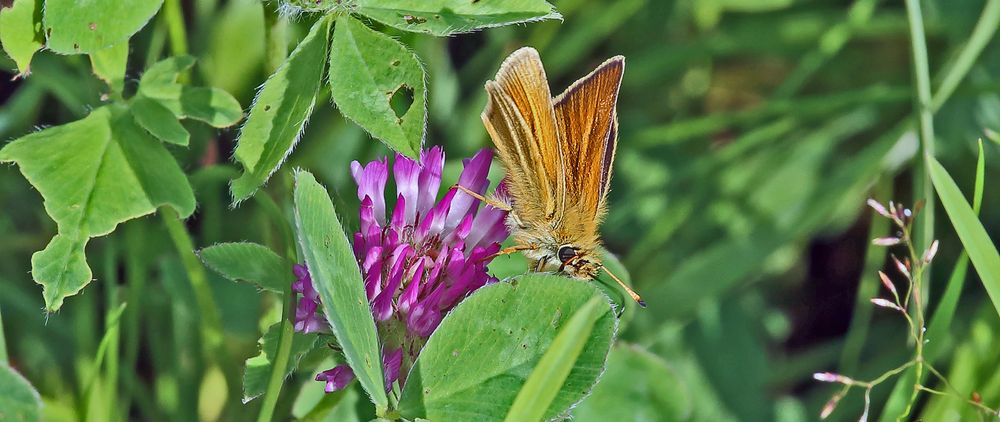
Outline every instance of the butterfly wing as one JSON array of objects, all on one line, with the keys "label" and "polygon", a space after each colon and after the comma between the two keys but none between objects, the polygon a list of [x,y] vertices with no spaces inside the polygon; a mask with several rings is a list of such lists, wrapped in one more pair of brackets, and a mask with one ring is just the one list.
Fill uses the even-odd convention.
[{"label": "butterfly wing", "polygon": [[537,51],[529,47],[524,47],[511,54],[501,66],[494,81],[487,81],[488,102],[482,114],[482,118],[508,174],[510,192],[514,199],[515,212],[523,219],[535,221],[545,221],[557,218],[564,208],[565,196],[565,182],[562,151],[559,145],[554,111],[546,76]]},{"label": "butterfly wing", "polygon": [[566,192],[570,205],[580,212],[597,220],[601,219],[606,209],[606,199],[609,188],[617,141],[617,119],[616,104],[624,69],[624,56],[616,56],[606,61],[592,72],[573,84],[552,101],[560,144],[565,162]]}]

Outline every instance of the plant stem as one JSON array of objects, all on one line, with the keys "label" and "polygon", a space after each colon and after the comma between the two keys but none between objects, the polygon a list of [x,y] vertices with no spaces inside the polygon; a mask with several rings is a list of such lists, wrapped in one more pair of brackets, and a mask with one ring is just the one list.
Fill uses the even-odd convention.
[{"label": "plant stem", "polygon": [[[296,303],[296,295],[290,290],[290,282],[285,288],[280,326],[278,348],[272,363],[272,368],[264,398],[258,418],[259,422],[266,422],[272,420],[273,414],[285,377],[290,357],[290,353],[294,335],[293,319]],[[298,259],[293,236],[289,224],[277,203],[266,192],[262,190],[253,196],[255,200],[271,218],[281,233],[283,245],[288,262],[297,262]],[[287,268],[287,273],[292,274],[291,268]]]},{"label": "plant stem", "polygon": [[194,252],[195,248],[193,241],[176,211],[169,207],[161,207],[159,212],[167,229],[169,235],[180,257],[194,292],[201,317],[203,321],[204,352],[206,358],[213,362],[216,356],[215,352],[220,348],[222,337],[221,322],[211,289],[209,285],[205,271]]},{"label": "plant stem", "polygon": [[975,62],[981,52],[990,41],[1000,25],[1000,0],[989,0],[984,9],[969,39],[945,75],[932,100],[931,106],[933,111],[937,111],[953,93]]},{"label": "plant stem", "polygon": [[270,75],[276,71],[286,59],[287,55],[287,42],[286,30],[287,26],[286,21],[276,10],[276,6],[267,2],[261,2],[265,19],[265,47],[266,55],[264,64],[266,73]]},{"label": "plant stem", "polygon": [[267,422],[272,420],[273,414],[282,386],[289,361],[294,331],[291,319],[294,314],[296,298],[295,294],[289,288],[285,290],[280,324],[279,341],[277,352],[272,363],[272,368],[267,388],[257,420],[261,422]]},{"label": "plant stem", "polygon": [[2,312],[0,312],[0,364],[8,364],[8,357],[2,320]]},{"label": "plant stem", "polygon": [[[105,389],[104,395],[105,403],[104,416],[114,419],[121,418],[117,413],[120,354],[120,328],[114,329],[111,325],[112,321],[108,320],[105,324],[105,329],[109,334],[109,345],[106,352],[106,363],[104,367],[103,382]],[[106,244],[104,268],[105,272],[103,279],[105,287],[106,301],[108,307],[118,306],[118,286],[119,282],[117,269],[119,252],[116,239],[112,237],[108,239]],[[132,312],[138,312],[137,308]]]},{"label": "plant stem", "polygon": [[[906,0],[907,15],[909,20],[911,45],[913,58],[913,67],[916,86],[916,104],[923,161],[922,171],[918,172],[916,183],[917,191],[915,197],[923,199],[927,202],[922,213],[923,217],[922,226],[919,231],[919,238],[915,246],[920,250],[927,248],[934,238],[934,196],[933,187],[929,179],[930,158],[935,157],[933,116],[928,59],[922,14],[919,0]],[[925,295],[925,291],[920,294]]]},{"label": "plant stem", "polygon": [[[903,228],[906,244],[912,264],[911,277],[913,287],[909,289],[912,293],[916,323],[911,325],[914,329],[912,334],[915,344],[914,356],[911,362],[915,362],[914,373],[915,378],[913,388],[903,413],[896,420],[901,421],[908,416],[917,400],[924,375],[923,370],[925,362],[924,355],[925,321],[923,304],[924,300],[922,294],[923,290],[923,278],[926,273],[928,263],[924,263],[918,255],[910,232],[904,224]],[[908,320],[910,315],[904,313]]]},{"label": "plant stem", "polygon": [[167,24],[172,54],[175,56],[186,55],[188,51],[186,28],[182,11],[180,0],[165,0],[163,7],[164,17]]},{"label": "plant stem", "polygon": [[[125,273],[128,287],[127,302],[132,305],[130,309],[126,311],[123,330],[124,334],[124,367],[130,370],[136,367],[141,331],[141,310],[145,309],[141,302],[147,276],[143,244],[140,237],[141,233],[139,224],[146,224],[138,221],[128,224],[124,227],[125,257]],[[123,393],[121,399],[124,416],[128,414],[132,399],[135,395],[133,390],[139,386],[134,384],[133,378],[125,377]]]}]

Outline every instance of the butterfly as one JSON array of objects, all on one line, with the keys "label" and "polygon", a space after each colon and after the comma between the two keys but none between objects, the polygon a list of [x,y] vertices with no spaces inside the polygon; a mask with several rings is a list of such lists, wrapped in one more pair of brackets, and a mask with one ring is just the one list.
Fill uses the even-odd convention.
[{"label": "butterfly", "polygon": [[[555,270],[577,279],[594,280],[604,269],[641,307],[646,305],[638,295],[603,265],[599,253],[601,242],[598,229],[607,212],[607,199],[618,136],[616,103],[625,63],[623,56],[613,56],[553,99],[538,51],[526,46],[511,54],[502,64],[495,78],[485,84],[488,100],[481,117],[506,170],[506,195],[494,198],[493,202],[509,211],[506,222],[517,245],[498,252],[502,254],[520,251],[533,262],[534,271]],[[485,200],[479,195],[458,186],[469,194]]]}]

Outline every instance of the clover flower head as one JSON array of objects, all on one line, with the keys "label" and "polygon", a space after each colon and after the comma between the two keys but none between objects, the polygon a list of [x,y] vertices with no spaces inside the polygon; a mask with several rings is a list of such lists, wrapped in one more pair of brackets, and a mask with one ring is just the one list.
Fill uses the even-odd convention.
[{"label": "clover flower head", "polygon": [[[454,188],[450,189],[438,200],[445,155],[438,146],[421,152],[419,161],[397,154],[391,168],[396,192],[394,205],[390,208],[385,196],[390,166],[386,159],[373,161],[365,165],[353,161],[351,171],[358,188],[360,228],[353,236],[353,249],[363,277],[365,289],[383,348],[382,358],[387,389],[398,380],[402,386],[406,374],[426,341],[449,311],[473,291],[497,280],[487,273],[487,266],[509,234],[505,224],[506,211],[487,205],[480,206],[480,201]],[[296,266],[293,289],[303,295],[297,306],[295,329],[301,332],[321,331],[329,325],[317,312],[320,302],[305,266]],[[489,186],[488,172],[492,159],[491,149],[483,149],[466,161],[457,184],[483,195]],[[345,364],[320,373],[315,379],[326,382],[327,392],[344,388],[353,378],[353,371]],[[506,195],[502,184],[497,187],[497,196]]]}]

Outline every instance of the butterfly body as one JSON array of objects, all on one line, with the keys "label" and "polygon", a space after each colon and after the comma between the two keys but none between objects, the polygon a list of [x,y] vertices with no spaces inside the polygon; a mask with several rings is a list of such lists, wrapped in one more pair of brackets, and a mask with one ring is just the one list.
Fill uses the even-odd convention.
[{"label": "butterfly body", "polygon": [[[607,210],[607,196],[617,141],[617,97],[624,70],[624,57],[615,55],[553,99],[538,52],[528,46],[514,52],[504,61],[494,80],[486,82],[488,101],[481,116],[507,172],[505,180],[506,193],[497,198],[509,208],[507,224],[517,245],[512,249],[521,251],[534,262],[535,271],[555,270],[574,278],[592,280],[604,269],[598,251],[601,244],[598,230]],[[638,296],[609,272],[636,301],[642,303]]]},{"label": "butterfly body", "polygon": [[[601,243],[597,233],[596,222],[583,219],[565,219],[561,221],[543,222],[521,219],[516,211],[519,207],[515,198],[509,200],[512,211],[507,218],[507,225],[517,244],[534,246],[522,252],[533,264],[534,271],[561,271],[574,278],[589,280],[597,277],[601,263],[597,250]],[[568,210],[571,216],[573,210]]]}]

